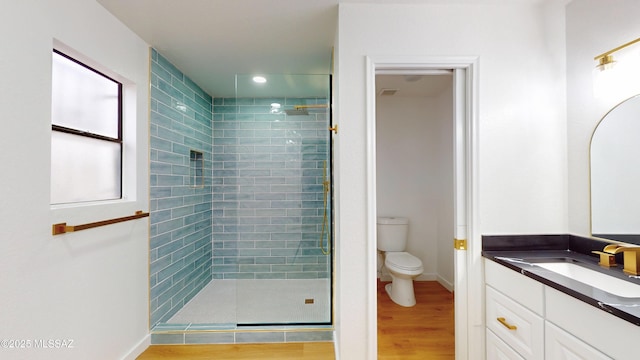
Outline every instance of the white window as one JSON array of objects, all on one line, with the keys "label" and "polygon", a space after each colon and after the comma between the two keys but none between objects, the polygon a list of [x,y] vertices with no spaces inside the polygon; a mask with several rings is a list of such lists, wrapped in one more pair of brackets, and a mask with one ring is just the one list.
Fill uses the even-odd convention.
[{"label": "white window", "polygon": [[54,49],[52,67],[52,103],[51,172],[51,204],[57,204],[122,199],[122,84],[108,76]]}]

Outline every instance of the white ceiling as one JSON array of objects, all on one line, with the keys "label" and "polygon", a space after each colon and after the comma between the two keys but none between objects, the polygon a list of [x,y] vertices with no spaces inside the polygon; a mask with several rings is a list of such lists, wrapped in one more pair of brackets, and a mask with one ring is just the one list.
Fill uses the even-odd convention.
[{"label": "white ceiling", "polygon": [[541,0],[96,0],[205,90],[214,97],[235,96],[235,74],[330,74],[332,49],[336,32],[339,3],[357,2],[382,3],[464,3],[529,1],[533,2]]},{"label": "white ceiling", "polygon": [[215,97],[235,96],[235,74],[330,74],[331,56],[337,23],[338,0],[96,0],[210,94]]}]

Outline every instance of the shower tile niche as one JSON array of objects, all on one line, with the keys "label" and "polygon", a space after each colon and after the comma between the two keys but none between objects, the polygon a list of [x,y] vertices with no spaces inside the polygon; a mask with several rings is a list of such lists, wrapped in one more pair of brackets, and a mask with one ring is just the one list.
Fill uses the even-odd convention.
[{"label": "shower tile niche", "polygon": [[199,151],[191,150],[190,153],[190,185],[193,187],[200,187],[204,186],[204,162],[203,153]]}]

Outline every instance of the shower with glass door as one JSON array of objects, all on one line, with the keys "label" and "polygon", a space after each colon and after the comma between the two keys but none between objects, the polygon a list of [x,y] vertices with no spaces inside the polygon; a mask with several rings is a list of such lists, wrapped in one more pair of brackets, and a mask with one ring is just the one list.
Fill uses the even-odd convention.
[{"label": "shower with glass door", "polygon": [[255,83],[252,75],[236,75],[236,97],[213,98],[211,170],[212,246],[211,281],[168,320],[166,324],[207,324],[216,328],[269,325],[330,325],[332,321],[333,240],[332,217],[330,75],[262,75],[267,83]]}]

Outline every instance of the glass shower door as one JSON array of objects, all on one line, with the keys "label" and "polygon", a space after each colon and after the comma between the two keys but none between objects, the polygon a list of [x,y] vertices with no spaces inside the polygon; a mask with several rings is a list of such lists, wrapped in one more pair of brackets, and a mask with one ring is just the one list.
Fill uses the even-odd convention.
[{"label": "glass shower door", "polygon": [[[326,75],[263,75],[266,82],[256,83],[251,75],[236,75],[236,98],[219,100],[230,107],[224,114],[214,119],[214,158],[220,159],[213,179],[219,190],[213,197],[226,205],[215,214],[220,218],[214,223],[225,224],[215,229],[214,238],[214,264],[222,264],[223,274],[214,274],[214,278],[235,282],[236,320],[238,325],[277,324],[331,324],[332,271],[331,184],[330,107],[330,77]],[[220,249],[221,257],[216,256],[216,249]]]}]

